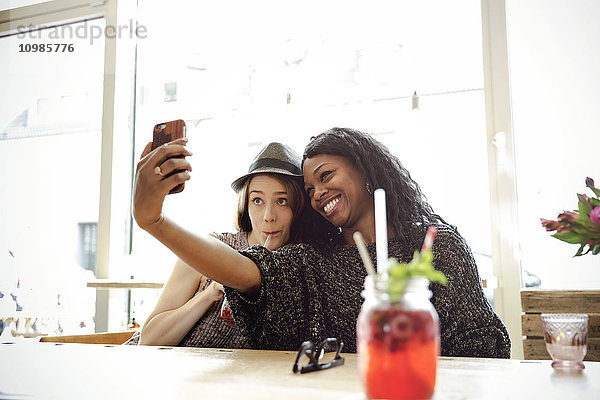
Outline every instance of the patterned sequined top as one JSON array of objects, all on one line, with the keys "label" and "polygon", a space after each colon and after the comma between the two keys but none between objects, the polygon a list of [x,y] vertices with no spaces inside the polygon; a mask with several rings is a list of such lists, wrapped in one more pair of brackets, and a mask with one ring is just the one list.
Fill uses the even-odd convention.
[{"label": "patterned sequined top", "polygon": [[[220,318],[220,312],[224,299],[215,302],[209,307],[205,313],[195,324],[177,346],[182,347],[228,348],[249,348],[248,343],[239,330],[223,323]],[[236,250],[248,249],[248,236],[246,232],[239,232],[237,233],[227,233],[217,234],[217,238]],[[139,344],[139,334],[137,334],[123,344]],[[210,284],[211,280],[207,278],[201,290],[204,290]]]},{"label": "patterned sequined top", "polygon": [[[262,278],[260,291],[257,298],[252,299],[228,286],[225,290],[238,327],[247,338],[252,348],[296,351],[304,340],[310,340],[317,344],[328,337],[336,337],[344,342],[344,351],[356,352],[356,322],[362,303],[361,293],[366,273],[356,246],[341,243],[332,250],[326,252],[304,244],[287,246],[273,252],[257,246],[240,252],[255,261],[261,272]],[[470,249],[455,228],[440,223],[433,247],[434,267],[446,275],[449,283],[445,286],[435,283],[430,286],[433,293],[431,300],[439,316],[441,332],[441,354],[447,356],[462,356],[508,358],[510,354],[510,340],[506,328],[487,302],[482,289],[476,265]],[[399,240],[391,239],[388,245],[389,255],[407,263],[412,257],[412,253]],[[368,249],[372,259],[376,258],[375,244],[369,244]]]},{"label": "patterned sequined top", "polygon": [[[201,318],[200,318],[177,346],[184,347],[228,348],[248,348],[248,344],[244,337],[239,330],[224,323],[220,318],[220,312],[224,299],[223,297],[221,300],[214,302]],[[237,250],[245,249],[249,248],[247,232],[239,232],[237,233],[227,233],[217,234],[218,239],[222,241]],[[207,279],[206,280],[203,290],[210,284],[211,280]]]}]

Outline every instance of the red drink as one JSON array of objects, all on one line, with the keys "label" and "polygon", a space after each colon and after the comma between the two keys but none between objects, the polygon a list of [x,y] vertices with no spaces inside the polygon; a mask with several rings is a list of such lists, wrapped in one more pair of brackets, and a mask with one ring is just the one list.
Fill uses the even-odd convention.
[{"label": "red drink", "polygon": [[399,400],[429,399],[433,396],[436,376],[436,364],[440,349],[439,324],[437,314],[426,297],[424,303],[420,294],[413,293],[397,303],[390,303],[386,301],[366,301],[359,317],[357,327],[358,360],[359,370],[368,398]]}]

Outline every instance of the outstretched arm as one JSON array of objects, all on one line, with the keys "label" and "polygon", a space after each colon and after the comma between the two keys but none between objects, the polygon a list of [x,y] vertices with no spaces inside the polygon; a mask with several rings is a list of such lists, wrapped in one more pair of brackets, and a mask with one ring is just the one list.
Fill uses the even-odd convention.
[{"label": "outstretched arm", "polygon": [[154,309],[143,326],[140,339],[140,345],[159,345],[174,346],[178,344],[192,328],[197,321],[201,318],[212,304],[224,296],[220,284],[212,282],[206,290],[200,290],[206,278],[180,260],[177,260],[172,273],[167,282]]},{"label": "outstretched arm", "polygon": [[[190,179],[191,166],[185,158],[171,158],[179,156],[187,157],[192,155],[185,147],[187,139],[178,139],[150,152],[150,142],[146,147],[137,166],[134,190],[133,214],[138,225],[152,235],[176,254],[180,259],[205,276],[223,284],[245,293],[257,293],[260,287],[261,279],[260,271],[254,262],[239,253],[217,239],[208,235],[202,236],[196,235],[179,226],[162,213],[162,207],[165,197],[173,187]],[[182,170],[170,176],[165,176],[176,170]]]}]

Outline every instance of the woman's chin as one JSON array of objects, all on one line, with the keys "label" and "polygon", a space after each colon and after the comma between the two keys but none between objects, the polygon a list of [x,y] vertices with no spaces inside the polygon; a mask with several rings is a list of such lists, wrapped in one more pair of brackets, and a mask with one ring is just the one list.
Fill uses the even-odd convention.
[{"label": "woman's chin", "polygon": [[341,227],[343,224],[341,220],[340,215],[337,213],[335,213],[327,217],[326,215],[325,218],[325,219],[337,228]]}]

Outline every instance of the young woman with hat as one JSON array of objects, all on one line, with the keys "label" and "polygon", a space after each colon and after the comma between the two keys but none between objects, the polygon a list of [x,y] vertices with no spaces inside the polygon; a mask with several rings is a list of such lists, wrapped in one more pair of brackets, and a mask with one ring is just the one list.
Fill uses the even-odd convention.
[{"label": "young woman with hat", "polygon": [[[336,337],[344,342],[345,351],[356,351],[356,321],[362,302],[361,293],[366,272],[352,237],[354,231],[361,231],[373,259],[375,255],[375,235],[373,189],[385,188],[388,214],[389,255],[407,262],[422,243],[428,226],[435,225],[438,231],[433,247],[434,267],[446,274],[448,285],[431,284],[432,302],[439,315],[441,332],[441,354],[447,356],[510,357],[510,340],[506,328],[485,299],[471,250],[456,229],[434,213],[408,172],[388,149],[367,134],[347,128],[333,128],[312,139],[305,149],[303,160],[304,184],[314,210],[340,229],[340,233],[331,233],[321,246],[301,244],[283,248],[275,252],[256,247],[238,253],[221,245],[216,241],[195,236],[183,230],[161,213],[162,198],[172,187],[190,178],[187,172],[157,188],[151,183],[135,186],[135,217],[138,224],[162,242],[196,269],[224,284],[238,326],[253,348],[296,350],[305,339],[319,344],[327,337]],[[176,142],[172,148],[148,156],[138,164],[138,177],[152,181],[152,169],[160,165],[168,154],[188,154],[183,142]],[[187,167],[183,159],[176,168],[169,166],[169,170]]]},{"label": "young woman with hat", "polygon": [[[238,195],[238,204],[235,221],[238,232],[212,235],[238,251],[257,244],[273,250],[290,243],[295,243],[304,236],[302,226],[312,212],[302,186],[301,157],[288,146],[278,143],[270,143],[259,152],[244,175],[234,181],[231,186]],[[208,279],[178,259],[171,275],[162,292],[157,304],[144,325],[139,340],[139,344],[196,347],[244,348],[249,345],[234,324],[226,325],[218,316],[224,302],[223,289],[219,283]],[[127,343],[136,344],[136,338]]]}]

